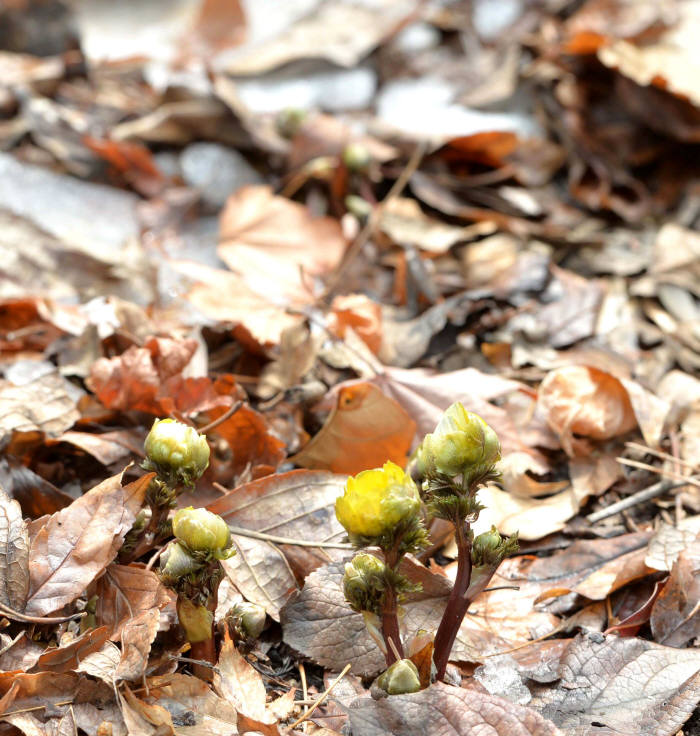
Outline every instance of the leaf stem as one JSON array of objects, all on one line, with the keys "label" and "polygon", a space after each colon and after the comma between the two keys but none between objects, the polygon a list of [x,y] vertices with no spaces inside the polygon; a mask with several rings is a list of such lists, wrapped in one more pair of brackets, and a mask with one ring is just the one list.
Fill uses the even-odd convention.
[{"label": "leaf stem", "polygon": [[443,680],[451,651],[463,619],[469,607],[471,599],[465,596],[470,584],[472,570],[471,549],[471,540],[469,534],[469,523],[461,520],[455,524],[455,535],[458,552],[458,562],[456,579],[434,641],[434,661],[437,672],[437,680]]},{"label": "leaf stem", "polygon": [[[385,657],[388,666],[404,656],[398,620],[398,600],[396,590],[390,581],[384,592],[384,598],[381,613],[382,634],[386,645]],[[398,566],[400,559],[397,549],[395,548],[385,552],[385,563],[388,569],[395,571]]]}]

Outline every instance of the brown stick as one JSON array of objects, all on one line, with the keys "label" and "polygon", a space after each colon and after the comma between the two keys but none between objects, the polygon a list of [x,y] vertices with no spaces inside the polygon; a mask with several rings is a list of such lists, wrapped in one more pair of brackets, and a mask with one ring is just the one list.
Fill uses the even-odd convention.
[{"label": "brown stick", "polygon": [[434,662],[436,667],[438,680],[443,680],[451,651],[462,621],[468,609],[471,599],[464,596],[470,585],[472,568],[471,553],[471,541],[468,534],[469,528],[469,522],[461,521],[456,524],[455,533],[458,552],[458,559],[457,576],[434,641]]}]

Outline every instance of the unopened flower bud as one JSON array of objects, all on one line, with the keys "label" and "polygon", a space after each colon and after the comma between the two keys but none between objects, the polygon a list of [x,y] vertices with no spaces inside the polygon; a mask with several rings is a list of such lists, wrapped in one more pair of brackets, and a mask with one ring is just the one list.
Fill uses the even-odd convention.
[{"label": "unopened flower bud", "polygon": [[196,572],[202,567],[202,563],[194,559],[190,553],[178,542],[171,542],[163,553],[160,558],[160,566],[161,578],[165,584],[172,584],[192,573]]},{"label": "unopened flower bud", "polygon": [[417,692],[421,689],[420,678],[417,668],[411,660],[407,659],[401,659],[393,663],[377,680],[377,685],[390,695],[397,695]]},{"label": "unopened flower bud", "polygon": [[241,601],[231,608],[227,616],[232,622],[236,630],[248,639],[257,639],[265,628],[266,620],[266,612],[264,608],[257,604],[245,601]]},{"label": "unopened flower bud", "polygon": [[362,172],[367,170],[371,162],[371,156],[366,146],[359,143],[349,143],[343,151],[342,158],[344,163],[350,171],[357,172]]},{"label": "unopened flower bud", "polygon": [[191,643],[195,643],[208,640],[213,636],[213,614],[205,606],[197,604],[186,598],[178,597],[177,602],[177,611],[179,621],[185,631],[186,638]]},{"label": "unopened flower bud", "polygon": [[209,465],[210,450],[205,436],[200,434],[192,427],[171,419],[155,420],[155,421],[145,441],[145,449],[148,467],[156,470],[159,474],[182,484],[191,485],[200,478]]},{"label": "unopened flower bud", "polygon": [[494,525],[490,530],[478,535],[474,540],[472,546],[472,561],[475,566],[479,566],[485,564],[492,564],[499,561],[500,551],[502,544],[502,537]]},{"label": "unopened flower bud", "polygon": [[191,551],[211,552],[217,556],[229,547],[231,540],[230,531],[225,521],[219,516],[203,508],[195,509],[191,507],[176,511],[172,521],[173,535]]},{"label": "unopened flower bud", "polygon": [[368,554],[357,554],[351,562],[345,564],[345,573],[343,579],[343,588],[346,599],[355,611],[368,611],[374,613],[379,613],[386,584],[386,568],[384,563],[375,556]]},{"label": "unopened flower bud", "polygon": [[280,136],[290,139],[295,136],[305,121],[307,114],[305,110],[298,108],[287,108],[279,112],[275,120],[276,129]]},{"label": "unopened flower bud", "polygon": [[363,471],[356,476],[348,478],[344,495],[338,498],[335,505],[336,516],[351,538],[377,538],[391,531],[399,524],[416,517],[420,509],[420,498],[415,483],[399,466],[388,461],[382,468]]},{"label": "unopened flower bud", "polygon": [[424,474],[428,469],[433,468],[440,474],[454,476],[467,472],[472,466],[491,466],[500,459],[500,443],[494,430],[477,414],[467,411],[460,402],[456,402],[445,411],[434,432],[425,436],[418,454],[417,465]]}]

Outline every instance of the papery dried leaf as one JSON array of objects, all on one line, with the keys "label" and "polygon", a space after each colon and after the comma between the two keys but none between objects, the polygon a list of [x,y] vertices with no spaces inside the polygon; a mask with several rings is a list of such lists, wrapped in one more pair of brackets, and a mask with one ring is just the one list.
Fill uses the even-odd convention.
[{"label": "papery dried leaf", "polygon": [[349,718],[353,733],[360,733],[364,736],[384,736],[388,734],[400,734],[404,736],[423,736],[428,733],[432,736],[472,736],[479,733],[490,734],[494,736],[563,736],[554,724],[529,708],[516,705],[507,700],[472,689],[464,689],[437,683],[415,694],[393,696],[377,701],[370,698],[357,699],[350,707]]},{"label": "papery dried leaf", "polygon": [[328,317],[328,329],[338,337],[344,338],[348,328],[352,329],[375,355],[380,351],[382,336],[382,317],[380,305],[363,294],[352,294],[335,297],[331,305],[331,311]]},{"label": "papery dried leaf", "polygon": [[74,499],[12,457],[0,458],[0,485],[8,495],[19,502],[25,517],[35,518],[53,513],[71,504]]},{"label": "papery dried leaf", "polygon": [[700,514],[681,520],[675,527],[665,523],[661,524],[649,543],[645,562],[648,566],[658,570],[670,571],[680,553],[694,542],[700,533]]},{"label": "papery dried leaf", "polygon": [[122,488],[121,473],[104,481],[67,507],[51,516],[32,541],[29,555],[30,573],[30,591],[25,611],[29,615],[43,616],[75,600],[113,559],[141,507],[144,496],[153,474],[148,474]]},{"label": "papery dried leaf", "polygon": [[104,465],[108,466],[120,460],[125,460],[133,451],[142,452],[143,436],[137,432],[126,430],[117,431],[95,434],[86,432],[70,431],[65,432],[54,439],[47,442],[48,446],[62,442],[67,443],[89,454]]},{"label": "papery dried leaf", "polygon": [[123,691],[119,691],[120,708],[130,736],[175,736],[174,726],[170,713],[160,705],[148,703],[136,697],[128,688],[124,686]]},{"label": "papery dried leaf", "polygon": [[381,466],[388,460],[404,466],[415,432],[415,424],[408,413],[394,400],[385,395],[379,388],[369,383],[357,383],[343,387],[339,392],[335,407],[321,429],[303,449],[289,460],[310,469],[326,469],[338,473],[355,474],[361,471]]},{"label": "papery dried leaf", "polygon": [[116,671],[121,659],[121,652],[117,646],[108,640],[100,650],[85,657],[76,668],[76,672],[83,672],[101,680],[111,686],[114,684]]},{"label": "papery dried leaf", "polygon": [[304,206],[283,197],[274,195],[271,188],[264,186],[245,186],[230,196],[221,215],[219,256],[230,268],[243,276],[254,290],[264,294],[277,295],[277,303],[283,298],[305,302],[309,300],[310,294],[305,280],[326,273],[338,264],[346,245],[339,223],[330,217],[314,218]]},{"label": "papery dried leaf", "polygon": [[227,560],[222,561],[223,568],[236,587],[247,600],[261,605],[272,618],[278,621],[281,608],[297,588],[295,578],[282,552],[275,546],[268,542],[234,534],[232,538],[236,554]]},{"label": "papery dried leaf", "polygon": [[23,671],[30,671],[44,652],[45,647],[31,639],[26,631],[20,633],[13,639],[6,635],[2,635],[2,651],[0,654],[0,671],[10,671],[14,670]]},{"label": "papery dried leaf", "polygon": [[0,488],[0,603],[16,611],[20,612],[24,610],[29,590],[29,538],[27,526],[23,519],[20,504],[15,500],[10,499],[4,491]]},{"label": "papery dried leaf", "polygon": [[[229,524],[277,536],[313,542],[341,542],[346,532],[335,517],[334,506],[336,498],[342,494],[346,478],[324,471],[295,470],[270,476],[239,486],[206,507],[225,519]],[[331,559],[338,559],[346,553],[339,550],[281,545],[283,550],[298,578],[302,579],[315,568]]]},{"label": "papery dried leaf", "polygon": [[624,434],[638,425],[628,393],[622,383],[615,377],[598,369],[584,366],[570,366],[551,371],[541,383],[538,394],[538,403],[552,429],[559,435],[563,446],[569,455],[576,455],[582,446],[575,438],[574,434],[595,439],[606,439]]},{"label": "papery dried leaf", "polygon": [[151,645],[157,633],[161,615],[156,607],[143,612],[127,621],[121,632],[122,654],[121,659],[115,673],[115,677],[126,680],[137,681],[142,679],[146,671]]},{"label": "papery dried leaf", "polygon": [[693,650],[680,650],[662,646],[636,638],[622,638],[594,633],[579,636],[572,642],[562,659],[559,686],[540,690],[530,705],[559,726],[565,733],[586,736],[602,733],[642,736],[674,736],[700,700],[700,652]]},{"label": "papery dried leaf", "polygon": [[650,620],[653,638],[659,643],[674,647],[683,647],[700,635],[700,559],[700,541],[695,540],[685,550],[681,551],[671,569],[669,578],[654,604]]},{"label": "papery dried leaf", "polygon": [[61,642],[58,647],[47,650],[37,661],[36,667],[43,671],[52,671],[58,673],[68,672],[76,669],[82,660],[86,657],[101,649],[107,640],[109,632],[107,627],[100,627],[88,631],[76,638],[66,643]]},{"label": "papery dried leaf", "polygon": [[127,565],[110,564],[97,582],[95,590],[97,601],[95,613],[98,624],[109,626],[111,640],[119,641],[124,627],[130,620],[151,609],[161,609],[173,600],[173,596],[162,584],[156,574],[138,562]]}]

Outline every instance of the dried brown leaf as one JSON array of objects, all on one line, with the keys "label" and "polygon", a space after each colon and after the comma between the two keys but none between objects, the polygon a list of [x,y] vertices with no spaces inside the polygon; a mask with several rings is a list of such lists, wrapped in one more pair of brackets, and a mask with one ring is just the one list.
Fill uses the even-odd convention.
[{"label": "dried brown leaf", "polygon": [[153,474],[149,474],[122,488],[121,473],[107,479],[65,508],[51,516],[32,541],[29,555],[30,573],[30,590],[25,612],[31,615],[45,615],[75,600],[112,560],[141,507],[146,490]]},{"label": "dried brown leaf", "polygon": [[648,566],[658,570],[670,571],[681,551],[687,548],[700,534],[700,514],[681,520],[675,527],[665,523],[661,524],[649,543],[645,562]]},{"label": "dried brown leaf", "polygon": [[58,647],[49,649],[37,660],[36,667],[42,671],[52,671],[58,673],[69,672],[77,668],[83,659],[101,649],[107,640],[109,632],[107,627],[101,627],[87,631],[74,639],[71,635],[64,635]]},{"label": "dried brown leaf", "polygon": [[289,459],[297,464],[312,469],[325,469],[338,473],[351,474],[381,466],[389,459],[401,466],[405,465],[415,432],[415,423],[407,412],[393,399],[387,396],[376,386],[370,383],[356,383],[342,387],[338,392],[335,407],[321,429],[302,450]]},{"label": "dried brown leaf", "polygon": [[573,736],[593,736],[597,734],[623,734],[631,736],[674,736],[700,700],[700,652],[693,650],[680,650],[629,637],[605,636],[595,633],[579,636],[572,642],[562,659],[558,688],[540,689],[530,705],[558,725],[564,732]]},{"label": "dried brown leaf", "polygon": [[16,611],[24,611],[29,591],[29,538],[27,526],[23,519],[20,504],[15,500],[10,499],[4,491],[0,488],[0,602]]},{"label": "dried brown leaf", "polygon": [[115,677],[126,680],[137,681],[142,679],[146,671],[151,645],[157,633],[161,615],[156,607],[143,612],[127,621],[121,632],[122,654],[121,659],[115,673]]},{"label": "dried brown leaf", "polygon": [[400,734],[404,736],[473,736],[478,733],[491,734],[495,736],[563,736],[554,724],[529,708],[513,704],[508,700],[471,689],[464,689],[437,683],[422,691],[409,695],[399,695],[376,701],[370,698],[360,698],[351,705],[349,713],[350,723],[354,733],[360,733],[364,736],[386,736],[390,734]]}]

